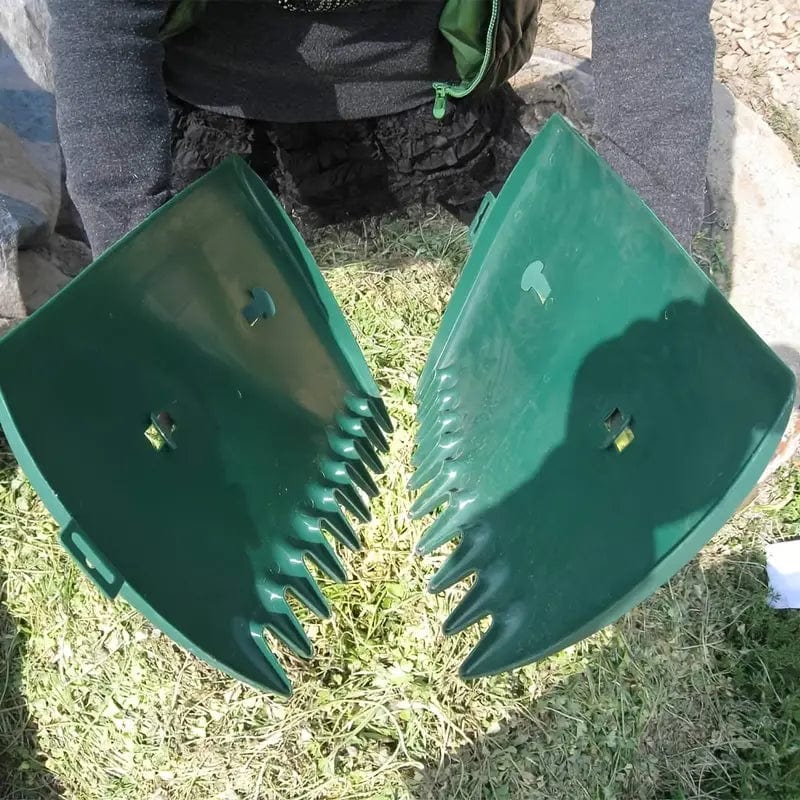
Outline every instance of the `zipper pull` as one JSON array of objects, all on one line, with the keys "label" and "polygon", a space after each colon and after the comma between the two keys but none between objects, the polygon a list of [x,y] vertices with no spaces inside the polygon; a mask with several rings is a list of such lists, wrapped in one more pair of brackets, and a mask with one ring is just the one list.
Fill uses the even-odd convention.
[{"label": "zipper pull", "polygon": [[433,115],[435,119],[441,120],[445,116],[447,101],[447,95],[445,86],[441,84],[434,84],[435,99],[433,109]]}]

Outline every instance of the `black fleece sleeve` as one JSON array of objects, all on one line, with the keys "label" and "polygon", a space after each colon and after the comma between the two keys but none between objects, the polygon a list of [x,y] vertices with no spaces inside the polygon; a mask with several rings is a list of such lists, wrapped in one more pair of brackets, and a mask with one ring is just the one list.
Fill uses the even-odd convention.
[{"label": "black fleece sleeve", "polygon": [[68,190],[81,214],[95,257],[169,198],[171,167],[169,115],[162,69],[164,54],[158,35],[170,0],[48,0],[52,21],[49,41],[53,62],[59,133],[65,160]]},{"label": "black fleece sleeve", "polygon": [[599,153],[633,186],[684,246],[688,247],[702,220],[705,173],[711,127],[712,95],[715,43],[709,20],[711,0],[596,0],[593,16],[593,42],[592,65],[596,90],[596,123]]}]

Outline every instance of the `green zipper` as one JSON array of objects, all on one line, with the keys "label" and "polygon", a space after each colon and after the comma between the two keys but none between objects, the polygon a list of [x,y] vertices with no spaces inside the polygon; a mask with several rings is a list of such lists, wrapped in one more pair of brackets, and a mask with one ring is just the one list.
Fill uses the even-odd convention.
[{"label": "green zipper", "polygon": [[445,114],[448,97],[458,99],[465,97],[473,91],[483,79],[488,68],[494,49],[494,34],[499,14],[500,0],[492,0],[492,9],[486,35],[486,46],[483,61],[477,74],[467,86],[463,84],[454,84],[443,82],[433,82],[433,88],[435,95],[433,110],[433,117],[441,120]]}]

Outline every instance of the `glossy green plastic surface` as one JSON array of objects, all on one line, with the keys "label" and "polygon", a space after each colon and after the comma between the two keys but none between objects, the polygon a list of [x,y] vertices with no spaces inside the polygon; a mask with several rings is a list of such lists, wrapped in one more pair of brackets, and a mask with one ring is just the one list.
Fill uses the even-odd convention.
[{"label": "glossy green plastic surface", "polygon": [[646,206],[562,119],[555,117],[536,138],[496,200],[490,197],[475,223],[473,251],[453,295],[418,388],[419,431],[412,488],[422,489],[412,513],[419,517],[446,505],[418,546],[424,554],[460,535],[460,543],[431,582],[431,591],[441,591],[475,572],[475,583],[443,625],[450,635],[489,615],[492,623],[461,668],[467,678],[494,673],[547,656],[609,624],[664,583],[706,543],[743,501],[767,464],[789,417],[794,391],[793,375],[743,321]]},{"label": "glossy green plastic surface", "polygon": [[362,496],[378,492],[371,471],[379,471],[390,423],[364,359],[308,250],[274,197],[241,160],[231,158],[180,195],[107,252],[40,311],[0,341],[0,422],[22,466],[62,528],[62,543],[108,597],[120,595],[183,646],[232,675],[260,687],[288,695],[291,685],[264,637],[265,629],[300,656],[311,657],[312,646],[285,598],[289,592],[321,617],[329,614],[327,603],[306,565],[306,557],[334,580],[345,580],[344,570],[322,530],[354,550],[359,544],[342,508],[365,521],[370,515]]}]

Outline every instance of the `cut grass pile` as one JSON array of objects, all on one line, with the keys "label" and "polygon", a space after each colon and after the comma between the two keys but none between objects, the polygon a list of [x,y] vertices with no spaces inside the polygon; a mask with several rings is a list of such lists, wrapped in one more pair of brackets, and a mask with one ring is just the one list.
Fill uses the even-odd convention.
[{"label": "cut grass pile", "polygon": [[48,798],[176,800],[327,800],[594,799],[627,798],[800,798],[800,614],[767,609],[763,543],[800,534],[800,473],[787,471],[760,497],[762,503],[736,518],[669,584],[616,625],[544,662],[508,675],[466,684],[457,679],[457,666],[475,640],[474,631],[446,641],[438,630],[454,597],[431,597],[424,587],[442,557],[421,559],[411,554],[423,526],[407,521],[409,461],[413,432],[413,387],[466,250],[464,231],[442,215],[365,227],[362,235],[327,235],[315,248],[336,293],[385,392],[397,429],[371,523],[360,528],[365,547],[361,554],[342,554],[353,580],[344,586],[324,585],[335,615],[329,622],[305,618],[317,651],[310,664],[285,657],[296,694],[285,703],[234,682],[183,652],[123,603],[107,604],[84,578],[56,542],[56,528],[5,449],[0,464],[0,798]]},{"label": "cut grass pile", "polygon": [[788,145],[796,163],[800,166],[800,115],[790,107],[773,101],[769,104],[766,114],[767,121],[770,126]]},{"label": "cut grass pile", "polygon": [[732,277],[730,264],[723,239],[711,231],[703,230],[695,236],[692,245],[692,255],[697,264],[715,284],[722,293],[729,297],[732,287]]}]

